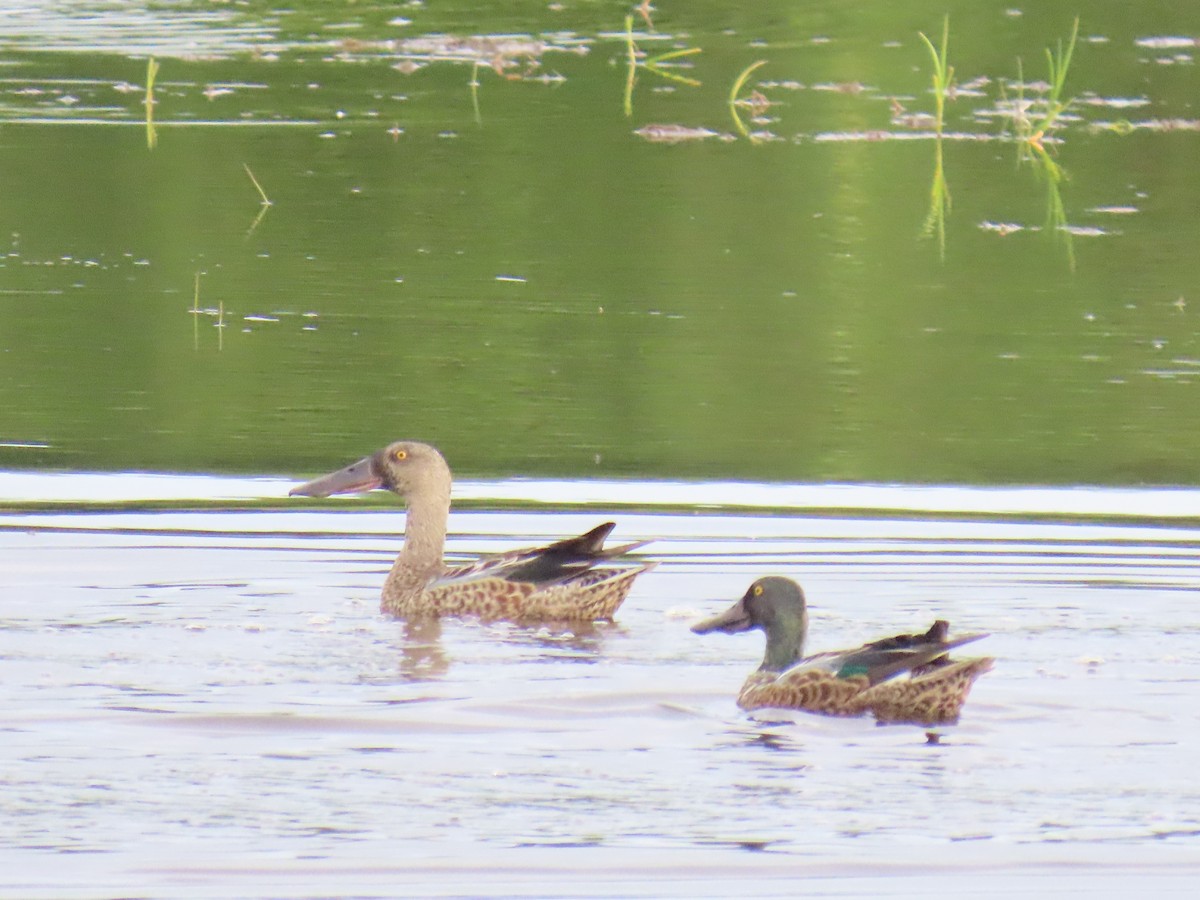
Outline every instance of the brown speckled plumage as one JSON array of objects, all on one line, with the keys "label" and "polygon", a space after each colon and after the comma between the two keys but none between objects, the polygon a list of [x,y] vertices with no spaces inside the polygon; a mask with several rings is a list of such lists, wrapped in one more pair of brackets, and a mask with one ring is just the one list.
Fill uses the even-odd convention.
[{"label": "brown speckled plumage", "polygon": [[793,677],[784,679],[779,673],[759,670],[748,676],[739,693],[738,705],[746,710],[772,707],[797,709],[837,716],[857,716],[865,712],[859,700],[870,682],[864,675],[838,679],[823,671],[811,670],[796,673]]},{"label": "brown speckled plumage", "polygon": [[975,679],[992,668],[992,658],[949,659],[949,650],[987,635],[975,634],[948,639],[948,623],[939,619],[924,635],[897,635],[852,649],[802,657],[803,644],[807,634],[807,613],[802,590],[789,579],[773,577],[756,580],[742,599],[727,611],[692,627],[698,634],[719,630],[730,634],[759,628],[767,633],[767,652],[761,667],[745,680],[737,700],[742,709],[787,708],[836,716],[873,715],[881,723],[903,722],[931,726],[956,722]]},{"label": "brown speckled plumage", "polygon": [[919,724],[927,726],[951,724],[957,721],[974,680],[992,668],[993,660],[989,658],[966,658],[913,677],[897,677],[871,687],[868,676],[858,675],[839,678],[827,671],[810,669],[792,674],[756,671],[745,680],[738,697],[738,706],[748,710],[771,707],[797,709],[834,716],[857,716],[872,713],[878,722]]},{"label": "brown speckled plumage", "polygon": [[383,586],[382,611],[403,617],[471,616],[489,620],[592,621],[612,619],[638,575],[654,567],[655,563],[621,558],[641,542],[605,550],[602,544],[614,525],[608,522],[580,536],[544,546],[487,557],[464,566],[446,567],[443,556],[450,502],[451,473],[444,459],[434,447],[416,442],[397,442],[350,466],[296,488],[290,493],[312,497],[384,487],[404,497],[408,506],[405,542]]},{"label": "brown speckled plumage", "polygon": [[455,581],[452,572],[420,592],[385,594],[383,604],[384,611],[400,616],[472,616],[487,620],[599,621],[611,619],[631,589],[634,578],[655,564],[648,563],[625,569],[593,569],[573,578],[568,582],[541,587],[528,582],[513,582],[497,576],[475,578],[469,581]]},{"label": "brown speckled plumage", "polygon": [[965,658],[908,678],[896,678],[864,691],[860,701],[881,723],[910,722],[925,725],[951,724],[957,721],[974,681],[993,667],[994,659],[985,658]]}]

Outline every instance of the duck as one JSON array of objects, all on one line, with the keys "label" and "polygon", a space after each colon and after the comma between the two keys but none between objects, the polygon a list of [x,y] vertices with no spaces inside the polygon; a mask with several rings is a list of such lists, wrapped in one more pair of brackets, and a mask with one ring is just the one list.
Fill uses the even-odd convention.
[{"label": "duck", "polygon": [[949,622],[938,619],[925,634],[896,634],[855,648],[802,656],[808,630],[808,613],[803,589],[789,577],[769,576],[756,580],[728,610],[691,626],[694,633],[765,631],[767,643],[762,665],[747,677],[738,695],[738,705],[746,710],[772,707],[794,709],[834,716],[861,716],[870,713],[880,724],[909,723],[930,727],[956,723],[974,681],[994,666],[993,657],[950,659],[948,651],[989,636],[981,632],[949,638]]},{"label": "duck", "polygon": [[401,618],[471,617],[487,620],[577,622],[611,621],[628,594],[636,577],[656,566],[656,562],[625,557],[648,542],[641,541],[605,549],[604,542],[616,524],[608,521],[581,535],[546,545],[484,557],[466,565],[448,566],[443,557],[451,499],[452,473],[443,455],[430,444],[408,440],[395,442],[355,463],[292,489],[289,496],[321,497],[383,488],[400,496],[408,504],[404,543],[382,587],[381,610]]}]

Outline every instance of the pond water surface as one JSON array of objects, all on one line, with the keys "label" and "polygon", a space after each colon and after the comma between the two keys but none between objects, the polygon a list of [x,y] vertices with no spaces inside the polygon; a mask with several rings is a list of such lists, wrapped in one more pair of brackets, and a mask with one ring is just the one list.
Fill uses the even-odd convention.
[{"label": "pond water surface", "polygon": [[[615,623],[566,629],[458,622],[408,624],[378,615],[378,591],[403,525],[399,511],[26,512],[0,517],[6,577],[0,588],[0,687],[4,716],[6,885],[25,896],[273,894],[638,896],[926,894],[932,884],[990,897],[1030,888],[1186,895],[1199,868],[1200,790],[1194,777],[1195,694],[1200,672],[1195,603],[1200,581],[1200,529],[1159,521],[1024,521],[1008,518],[734,511],[615,511],[597,504],[575,512],[455,512],[449,552],[470,555],[574,533],[613,515],[621,540],[653,539],[643,553],[662,564],[639,580]],[[788,574],[804,583],[813,608],[812,650],[843,647],[947,617],[958,630],[992,632],[980,649],[999,661],[976,685],[961,721],[930,746],[922,728],[778,713],[743,714],[733,703],[738,686],[762,655],[761,636],[692,636],[688,624],[734,599],[761,573]],[[289,482],[243,481],[243,492],[281,497]]]}]

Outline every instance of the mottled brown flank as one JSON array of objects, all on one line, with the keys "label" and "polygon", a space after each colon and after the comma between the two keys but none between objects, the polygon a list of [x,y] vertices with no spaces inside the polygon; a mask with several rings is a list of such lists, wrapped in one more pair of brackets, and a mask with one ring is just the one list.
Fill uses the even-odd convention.
[{"label": "mottled brown flank", "polygon": [[610,620],[627,596],[636,577],[655,565],[651,563],[623,569],[592,569],[564,582],[542,588],[527,582],[512,582],[500,577],[482,577],[384,598],[383,612],[402,616],[468,616],[488,620],[589,621]]},{"label": "mottled brown flank", "polygon": [[858,701],[870,682],[865,675],[839,679],[824,671],[811,669],[780,677],[780,673],[758,671],[748,677],[739,694],[738,703],[744,710],[766,707],[793,708],[830,715],[845,716],[859,716],[866,710]]},{"label": "mottled brown flank", "polygon": [[856,716],[872,713],[879,722],[931,725],[955,723],[975,679],[992,668],[992,658],[972,658],[933,668],[916,677],[891,679],[871,687],[866,676],[838,678],[828,672],[812,669],[792,673],[754,672],[744,683],[738,698],[739,706],[747,710],[767,707],[788,708],[836,716]]},{"label": "mottled brown flank", "polygon": [[974,681],[992,668],[993,658],[972,658],[956,661],[912,678],[896,679],[879,684],[864,693],[863,700],[879,722],[908,722],[925,725],[950,724],[956,722]]}]

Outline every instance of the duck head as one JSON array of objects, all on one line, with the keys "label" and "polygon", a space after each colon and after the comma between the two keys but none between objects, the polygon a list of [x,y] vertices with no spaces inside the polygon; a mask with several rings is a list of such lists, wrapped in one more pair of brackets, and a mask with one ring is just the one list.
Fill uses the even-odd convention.
[{"label": "duck head", "polygon": [[714,632],[737,633],[758,629],[767,633],[767,653],[762,667],[767,669],[780,670],[789,666],[801,657],[808,624],[806,604],[803,592],[796,582],[785,577],[771,576],[758,579],[751,585],[743,596],[724,612],[693,625],[691,630],[699,635]]},{"label": "duck head", "polygon": [[448,492],[451,477],[449,467],[440,453],[432,446],[414,441],[401,441],[393,443],[371,455],[344,468],[296,487],[289,492],[290,496],[326,497],[335,494],[363,492],[379,488],[386,489],[405,497],[423,492],[431,487],[444,488]]}]

